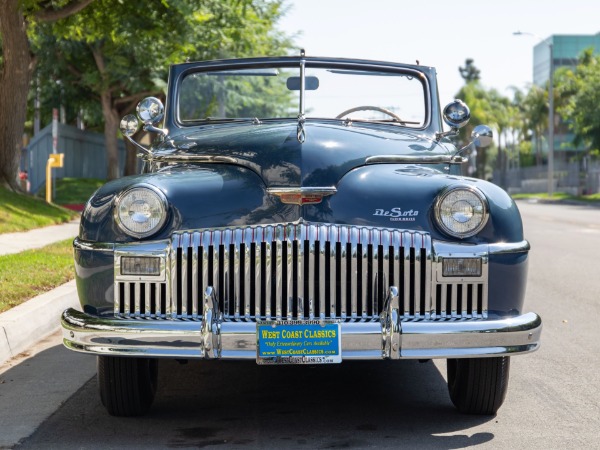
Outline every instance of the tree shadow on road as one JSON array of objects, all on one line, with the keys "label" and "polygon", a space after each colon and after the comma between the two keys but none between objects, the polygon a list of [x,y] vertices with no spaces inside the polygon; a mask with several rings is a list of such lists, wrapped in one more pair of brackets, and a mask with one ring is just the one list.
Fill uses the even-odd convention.
[{"label": "tree shadow on road", "polygon": [[109,416],[99,402],[96,379],[90,381],[47,421],[23,444],[23,448],[52,447],[103,447],[139,446],[146,448],[201,448],[213,446],[257,448],[362,448],[366,447],[463,448],[491,441],[495,435],[486,432],[469,435],[464,431],[494,419],[493,416],[471,416],[459,414],[450,403],[444,378],[432,362],[422,364],[416,361],[346,362],[339,365],[317,366],[258,366],[252,362],[196,361],[181,365],[174,361],[160,361],[159,392],[149,415],[139,418],[118,418]]}]

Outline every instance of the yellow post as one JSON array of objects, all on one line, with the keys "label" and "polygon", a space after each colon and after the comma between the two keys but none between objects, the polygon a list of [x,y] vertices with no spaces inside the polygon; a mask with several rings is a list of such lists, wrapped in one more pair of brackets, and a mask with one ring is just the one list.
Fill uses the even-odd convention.
[{"label": "yellow post", "polygon": [[64,163],[64,153],[54,153],[49,156],[47,163],[46,170],[46,201],[51,204],[52,200],[52,189],[51,168],[59,168],[63,167]]}]

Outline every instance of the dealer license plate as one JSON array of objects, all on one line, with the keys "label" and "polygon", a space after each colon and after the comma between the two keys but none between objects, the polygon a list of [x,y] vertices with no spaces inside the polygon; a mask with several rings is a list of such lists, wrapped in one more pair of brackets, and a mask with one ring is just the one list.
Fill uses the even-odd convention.
[{"label": "dealer license plate", "polygon": [[257,323],[257,364],[325,364],[341,362],[341,336],[339,323],[315,321],[262,321]]}]

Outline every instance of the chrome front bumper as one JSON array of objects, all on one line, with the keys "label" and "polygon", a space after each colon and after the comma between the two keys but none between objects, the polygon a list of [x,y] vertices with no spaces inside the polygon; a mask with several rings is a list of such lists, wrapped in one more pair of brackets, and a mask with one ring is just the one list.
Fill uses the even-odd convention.
[{"label": "chrome front bumper", "polygon": [[[395,320],[394,315],[384,316],[382,321],[347,323],[341,323],[342,359],[418,359],[508,356],[535,351],[539,348],[542,325],[541,317],[531,312],[519,316],[498,320],[404,321]],[[257,359],[256,322],[219,321],[216,317],[207,317],[205,321],[186,321],[98,318],[69,308],[62,314],[63,342],[70,350],[99,355],[178,358],[237,359]]]}]

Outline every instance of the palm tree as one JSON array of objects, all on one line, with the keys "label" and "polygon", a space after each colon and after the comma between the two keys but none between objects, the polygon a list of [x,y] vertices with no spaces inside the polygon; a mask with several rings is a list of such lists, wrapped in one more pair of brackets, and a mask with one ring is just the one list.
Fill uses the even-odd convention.
[{"label": "palm tree", "polygon": [[535,144],[536,164],[540,165],[542,161],[541,146],[541,137],[547,129],[548,121],[548,91],[536,85],[531,85],[522,103],[524,116],[523,131],[525,135],[531,130],[535,137]]},{"label": "palm tree", "polygon": [[[478,81],[468,81],[460,90],[455,97],[462,100],[469,106],[471,113],[471,118],[469,122],[465,127],[461,129],[461,140],[463,143],[468,141],[474,127],[480,124],[491,124],[493,116],[488,93]],[[476,171],[474,175],[479,178],[485,179],[486,175],[486,168],[488,156],[487,148],[477,149]]]}]

